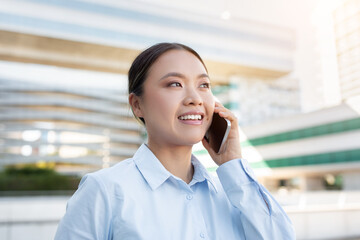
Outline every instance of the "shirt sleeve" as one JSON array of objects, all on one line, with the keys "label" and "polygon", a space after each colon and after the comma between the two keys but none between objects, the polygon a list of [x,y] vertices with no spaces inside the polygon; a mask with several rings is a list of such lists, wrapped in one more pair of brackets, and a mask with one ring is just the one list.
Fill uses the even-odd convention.
[{"label": "shirt sleeve", "polygon": [[56,233],[55,240],[75,239],[80,240],[110,239],[111,217],[110,205],[107,192],[104,184],[94,176],[91,173],[82,178],[78,189],[70,199],[67,204],[66,212],[63,218],[60,222]]},{"label": "shirt sleeve", "polygon": [[239,210],[239,219],[242,221],[238,223],[244,230],[246,239],[267,239],[288,240],[295,239],[295,232],[291,221],[285,212],[279,204],[269,192],[262,185],[258,183],[253,172],[248,163],[245,159],[235,159],[221,165],[217,170],[217,174],[221,183],[230,202],[235,208]]}]

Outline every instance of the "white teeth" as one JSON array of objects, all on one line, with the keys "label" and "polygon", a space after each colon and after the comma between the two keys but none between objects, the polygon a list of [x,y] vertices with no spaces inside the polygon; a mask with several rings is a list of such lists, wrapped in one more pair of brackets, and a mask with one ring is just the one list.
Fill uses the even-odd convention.
[{"label": "white teeth", "polygon": [[201,120],[202,116],[201,118],[201,115],[183,115],[185,116],[180,116],[179,119],[182,120]]}]

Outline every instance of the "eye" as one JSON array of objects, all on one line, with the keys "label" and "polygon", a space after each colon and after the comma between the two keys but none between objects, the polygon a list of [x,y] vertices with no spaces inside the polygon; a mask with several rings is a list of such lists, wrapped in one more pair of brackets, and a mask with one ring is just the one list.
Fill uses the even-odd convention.
[{"label": "eye", "polygon": [[170,87],[182,87],[181,83],[177,82],[173,82],[168,85]]},{"label": "eye", "polygon": [[200,86],[200,88],[210,88],[210,83],[202,83]]}]

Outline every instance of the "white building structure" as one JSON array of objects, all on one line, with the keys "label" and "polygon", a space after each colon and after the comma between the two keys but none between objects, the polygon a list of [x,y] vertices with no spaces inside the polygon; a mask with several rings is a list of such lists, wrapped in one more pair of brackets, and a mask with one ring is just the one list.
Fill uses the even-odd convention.
[{"label": "white building structure", "polygon": [[[300,188],[311,189],[302,183],[308,178],[313,180],[314,169],[319,169],[317,176],[318,186],[322,185],[323,177],[327,174],[344,177],[344,183],[350,184],[346,189],[360,188],[349,182],[357,180],[359,157],[359,116],[358,101],[359,81],[358,61],[358,19],[360,8],[357,0],[286,2],[278,0],[271,4],[263,1],[255,1],[251,3],[228,1],[226,5],[215,0],[207,2],[204,10],[205,1],[199,1],[189,7],[190,1],[168,3],[160,0],[154,2],[140,1],[65,1],[19,0],[15,1],[2,1],[0,8],[0,58],[6,61],[27,62],[111,73],[126,74],[130,64],[136,54],[148,46],[161,41],[180,42],[190,45],[202,55],[206,62],[215,87],[214,92],[223,103],[237,113],[240,124],[243,128],[244,153],[265,183],[277,187],[279,182],[270,181],[271,176],[279,176],[281,186],[286,181],[297,182]],[[71,123],[74,127],[56,126],[64,131],[71,130],[102,132],[105,127],[107,134],[95,135],[104,139],[86,146],[82,143],[73,143],[73,149],[78,148],[78,159],[68,160],[74,163],[84,163],[88,160],[98,166],[107,166],[131,155],[142,140],[137,133],[140,129],[131,119],[126,103],[125,87],[117,93],[104,92],[95,94],[65,86],[41,86],[30,83],[26,86],[12,78],[21,79],[23,72],[14,70],[10,77],[3,63],[1,86],[1,121],[4,130],[2,134],[6,141],[1,147],[3,152],[1,164],[42,160],[59,162],[67,160],[56,157],[60,147],[45,141],[29,144],[9,137],[34,128],[25,124],[42,120]],[[34,144],[39,148],[50,148],[49,156],[36,155],[18,158],[10,154],[29,150]],[[98,154],[91,156],[82,154],[81,146]],[[136,131],[121,137],[122,131]],[[303,167],[312,169],[308,175]],[[86,130],[76,124],[85,124]],[[195,148],[201,159],[201,151]],[[116,135],[110,137],[109,132]],[[328,170],[319,171],[323,167]]]},{"label": "white building structure", "polygon": [[[190,1],[167,3],[161,0],[155,2],[139,1],[67,1],[19,0],[15,1],[2,1],[0,8],[0,30],[1,37],[0,56],[4,61],[29,62],[50,65],[125,74],[135,55],[142,49],[157,42],[166,41],[182,42],[195,48],[205,59],[215,86],[214,92],[222,102],[237,113],[244,135],[244,155],[252,161],[255,169],[259,168],[258,174],[266,183],[270,172],[298,172],[293,176],[286,174],[289,178],[302,176],[300,182],[306,181],[301,166],[339,170],[319,171],[319,182],[325,173],[338,175],[344,173],[339,169],[351,169],[354,173],[346,173],[345,179],[356,179],[359,160],[359,114],[358,109],[359,73],[357,69],[359,54],[358,27],[359,1],[310,1],[285,3],[279,0],[271,3],[256,1],[250,3],[230,1],[225,4],[215,1],[207,1],[207,9],[203,0],[189,7]],[[35,130],[31,128],[17,126],[19,122],[26,120],[35,122],[44,119],[90,125],[93,131],[103,131],[95,128],[107,128],[109,132],[116,134],[122,131],[140,131],[134,122],[123,122],[122,118],[127,119],[132,118],[125,106],[126,96],[122,93],[102,93],[105,98],[74,89],[70,91],[63,86],[58,87],[29,85],[25,86],[10,79],[4,66],[2,73],[1,119],[6,141],[2,146],[2,164],[16,163],[20,158],[11,159],[11,151],[22,148],[20,141],[9,138],[16,131]],[[141,140],[138,135],[119,142],[113,148],[105,150],[94,144],[87,149],[103,151],[101,163],[115,162],[132,154]],[[59,162],[60,158],[43,156],[41,160]],[[109,136],[99,135],[108,139],[100,142],[108,147]],[[21,71],[11,76],[21,80]],[[349,167],[335,167],[334,163],[343,164]],[[55,145],[44,142],[36,145]],[[109,155],[119,156],[109,160]],[[30,156],[23,161],[32,161]],[[80,158],[73,163],[84,161]],[[64,111],[54,111],[55,107]],[[337,160],[331,160],[334,154]],[[94,160],[99,166],[100,160]],[[264,6],[259,10],[260,3]]]},{"label": "white building structure", "polygon": [[[186,11],[173,6],[143,2],[113,1],[54,1],[26,0],[24,1],[2,1],[0,8],[0,57],[3,61],[0,65],[1,92],[0,103],[1,110],[0,118],[4,142],[0,147],[2,151],[0,165],[35,162],[41,161],[58,163],[58,167],[64,169],[64,163],[86,166],[88,171],[104,166],[109,166],[131,155],[142,141],[141,127],[133,121],[127,104],[125,76],[133,59],[139,51],[157,42],[165,41],[185,43],[197,50],[205,60],[219,97],[223,91],[237,85],[231,85],[229,80],[240,76],[246,79],[257,77],[264,90],[262,94],[270,101],[279,92],[288,91],[288,79],[292,80],[292,88],[289,93],[281,93],[292,102],[282,104],[282,110],[272,107],[271,102],[256,114],[250,114],[251,100],[248,105],[241,105],[239,115],[250,116],[243,119],[243,124],[276,116],[300,111],[298,98],[299,92],[297,81],[287,76],[293,68],[294,31],[289,28],[239,19],[232,21],[226,21],[210,13],[203,12],[195,15],[195,9]],[[98,73],[98,87],[84,86],[87,78],[85,73],[58,68],[50,68],[47,65],[92,71],[87,76]],[[105,82],[109,73],[117,74],[119,81],[112,81],[116,90],[102,87],[99,82]],[[225,99],[224,103],[233,108],[238,104],[234,99]],[[263,83],[264,78],[275,83],[272,88]],[[36,139],[33,135],[30,141],[23,138],[32,134],[39,135]],[[72,135],[70,141],[61,136]],[[69,82],[62,84],[61,76]],[[241,95],[240,101],[247,96]],[[41,64],[36,66],[27,63]],[[276,81],[280,77],[285,80]]]},{"label": "white building structure", "polygon": [[[245,1],[191,0],[176,1],[156,0],[121,1],[109,0],[0,0],[0,166],[28,162],[56,162],[59,170],[81,172],[107,167],[131,155],[144,139],[142,129],[131,117],[131,112],[126,104],[126,74],[133,59],[140,51],[157,42],[180,42],[195,48],[204,59],[214,86],[213,92],[222,102],[236,113],[240,123],[243,154],[250,162],[261,182],[271,190],[278,190],[277,196],[286,207],[297,230],[299,239],[340,239],[360,236],[354,223],[359,221],[359,200],[357,192],[315,192],[299,193],[293,190],[309,191],[331,189],[360,190],[360,29],[359,25],[360,5],[359,0],[306,0],[302,1],[264,0]],[[217,168],[200,145],[195,145],[194,152],[211,172]],[[4,221],[0,233],[12,231],[4,227]]]}]

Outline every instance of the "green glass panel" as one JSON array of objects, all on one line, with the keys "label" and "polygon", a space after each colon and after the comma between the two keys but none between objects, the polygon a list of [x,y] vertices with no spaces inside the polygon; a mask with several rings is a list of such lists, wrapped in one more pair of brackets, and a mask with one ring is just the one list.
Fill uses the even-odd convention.
[{"label": "green glass panel", "polygon": [[250,139],[248,141],[250,144],[244,146],[256,146],[275,143],[288,141],[319,136],[337,133],[341,132],[350,131],[356,129],[360,129],[360,118],[355,118],[357,119],[353,119],[340,122],[327,124],[320,126],[311,127],[282,133],[266,136],[260,138]]}]

